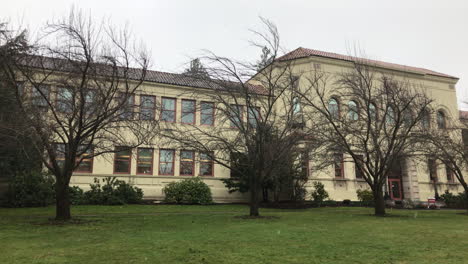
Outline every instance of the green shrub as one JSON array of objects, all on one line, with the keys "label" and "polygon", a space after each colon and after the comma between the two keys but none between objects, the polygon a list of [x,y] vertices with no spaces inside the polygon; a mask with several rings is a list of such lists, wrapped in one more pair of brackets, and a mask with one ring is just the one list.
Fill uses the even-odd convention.
[{"label": "green shrub", "polygon": [[316,203],[318,207],[320,207],[325,199],[327,199],[329,196],[328,192],[325,189],[323,184],[319,182],[315,181],[317,182],[313,182],[314,189],[311,193],[312,198],[314,202],[315,203]]},{"label": "green shrub", "polygon": [[172,182],[167,185],[163,190],[165,194],[165,202],[171,203],[175,203],[196,204],[207,204],[212,203],[212,196],[211,191],[207,184],[203,182],[199,177],[195,177],[193,178],[185,179],[181,181],[177,182]]},{"label": "green shrub", "polygon": [[90,190],[84,193],[84,203],[88,204],[105,205],[117,205],[130,204],[141,203],[143,196],[143,192],[140,188],[132,186],[124,181],[115,179],[117,177],[107,177],[103,179],[103,185],[101,185],[100,180],[94,177],[94,184],[90,184]]},{"label": "green shrub", "polygon": [[46,173],[39,171],[31,171],[29,172],[23,172],[17,175],[10,180],[6,196],[5,205],[9,207],[27,207],[46,206],[54,203],[55,196],[54,181],[53,177]]},{"label": "green shrub", "polygon": [[362,190],[360,189],[355,192],[357,192],[357,196],[359,200],[363,206],[372,206],[374,202],[374,199],[372,191],[368,190]]},{"label": "green shrub", "polygon": [[450,208],[466,208],[468,201],[468,197],[466,193],[460,193],[456,195],[452,194],[447,189],[444,194],[441,195],[441,197],[444,201],[447,207]]},{"label": "green shrub", "polygon": [[86,203],[83,190],[77,186],[71,186],[73,187],[69,187],[69,191],[70,203],[73,205],[79,205],[84,204]]}]

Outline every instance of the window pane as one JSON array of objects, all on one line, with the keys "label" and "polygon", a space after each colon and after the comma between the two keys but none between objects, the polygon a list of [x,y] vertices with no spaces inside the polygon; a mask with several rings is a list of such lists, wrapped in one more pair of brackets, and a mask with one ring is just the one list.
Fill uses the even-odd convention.
[{"label": "window pane", "polygon": [[194,113],[182,113],[182,120],[180,120],[184,123],[188,123],[190,124],[194,123]]},{"label": "window pane", "polygon": [[250,126],[256,127],[258,121],[260,117],[259,113],[259,109],[257,108],[249,108],[248,117]]},{"label": "window pane", "polygon": [[143,120],[154,120],[155,116],[155,97],[153,96],[149,96],[141,95],[140,98],[141,102],[140,103],[140,119]]},{"label": "window pane", "polygon": [[174,151],[172,150],[161,150],[160,153],[160,161],[163,162],[173,162],[173,157]]},{"label": "window pane", "polygon": [[161,120],[164,121],[175,122],[175,112],[173,111],[169,111],[163,110],[161,114]]},{"label": "window pane", "polygon": [[160,164],[160,174],[163,175],[171,175],[173,174],[172,165],[171,163],[164,163]]},{"label": "window pane", "polygon": [[72,110],[72,102],[73,98],[71,89],[67,88],[58,88],[57,91],[57,109],[59,112],[70,113]]},{"label": "window pane", "polygon": [[137,173],[146,174],[152,174],[153,154],[153,149],[149,148],[139,148],[138,151],[137,169]]},{"label": "window pane", "polygon": [[203,176],[212,176],[213,174],[213,162],[211,157],[209,153],[200,153],[200,175]]},{"label": "window pane", "polygon": [[212,176],[213,164],[211,163],[202,163],[200,166],[200,175],[205,176]]},{"label": "window pane", "polygon": [[[77,160],[84,158],[83,159],[76,169],[76,171],[83,172],[92,172],[93,158],[89,156],[91,156],[93,152],[94,151],[90,148],[89,148],[80,157],[77,157]],[[83,151],[85,146],[83,145],[82,145],[78,147],[78,152],[82,152]]]},{"label": "window pane", "polygon": [[59,167],[62,168],[63,168],[65,160],[65,153],[66,149],[65,148],[65,144],[64,144],[59,143],[55,144],[56,157],[56,161]]},{"label": "window pane", "polygon": [[168,175],[173,175],[174,155],[174,150],[160,150],[159,163],[159,174]]},{"label": "window pane", "polygon": [[150,108],[154,108],[155,104],[155,97],[153,96],[146,96],[142,95],[140,98],[141,102],[141,106],[143,107]]},{"label": "window pane", "polygon": [[154,115],[155,117],[154,110],[152,109],[146,108],[142,108],[140,111],[140,119],[143,120],[154,120]]},{"label": "window pane", "polygon": [[437,120],[438,128],[441,129],[442,129],[446,128],[445,115],[442,111],[438,111],[437,114]]},{"label": "window pane", "polygon": [[[117,173],[130,173],[131,150],[129,149],[124,149],[120,151],[115,153],[115,158],[114,171]],[[122,147],[121,147],[117,149],[122,149]]]},{"label": "window pane", "polygon": [[180,174],[183,175],[193,175],[194,163],[194,152],[192,151],[181,151],[180,154]]},{"label": "window pane", "polygon": [[231,105],[230,113],[231,127],[239,127],[241,126],[242,118],[242,106],[236,105]]},{"label": "window pane", "polygon": [[349,119],[354,121],[358,120],[359,117],[358,112],[358,107],[356,102],[354,101],[350,101],[348,104],[348,117]]},{"label": "window pane", "polygon": [[214,105],[213,103],[203,102],[201,104],[201,121],[200,121],[202,125],[213,125],[214,119],[213,117],[214,113]]},{"label": "window pane", "polygon": [[337,100],[333,98],[329,101],[328,109],[330,113],[330,115],[334,118],[338,118],[339,116],[339,105]]},{"label": "window pane", "polygon": [[293,114],[296,114],[300,112],[301,111],[301,107],[299,98],[298,97],[294,97],[292,102],[293,104],[292,109],[293,107]]},{"label": "window pane", "polygon": [[[41,85],[41,86],[32,88],[32,101],[33,105],[40,107],[46,107],[47,105],[47,101],[49,97],[49,93],[50,91],[49,86],[45,85]],[[42,91],[42,95],[41,93],[40,91]]]},{"label": "window pane", "polygon": [[335,154],[334,157],[334,163],[335,177],[340,178],[344,177],[343,176],[343,155],[341,154]]},{"label": "window pane", "polygon": [[171,98],[162,98],[162,109],[165,110],[170,110],[175,111],[175,99]]},{"label": "window pane", "polygon": [[429,129],[430,127],[430,116],[428,112],[426,111],[425,110],[422,114],[422,118],[421,123],[422,121],[422,127],[425,129]]}]

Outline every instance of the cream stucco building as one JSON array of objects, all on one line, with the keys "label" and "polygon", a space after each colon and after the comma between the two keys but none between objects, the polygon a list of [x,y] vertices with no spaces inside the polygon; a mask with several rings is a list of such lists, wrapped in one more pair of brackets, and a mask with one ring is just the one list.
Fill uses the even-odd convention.
[{"label": "cream stucco building", "polygon": [[[143,189],[146,198],[160,200],[164,198],[163,189],[168,183],[189,177],[200,176],[211,188],[214,200],[218,202],[231,202],[246,201],[247,196],[239,193],[229,193],[220,179],[230,177],[230,170],[211,161],[201,153],[177,149],[168,144],[157,148],[147,148],[143,147],[127,152],[99,156],[85,161],[80,170],[74,173],[70,184],[87,189],[94,178],[114,176],[131,183]],[[210,88],[200,82],[179,74],[150,71],[138,94],[134,98],[136,119],[146,114],[146,118],[164,118],[165,122],[181,125],[188,123],[207,127],[221,125],[214,117],[211,102],[189,97],[190,92],[195,90],[201,94],[210,92]],[[430,178],[437,177],[438,181],[436,185],[440,194],[447,190],[456,193],[464,191],[457,181],[443,165],[432,164],[433,161],[423,162],[408,159],[401,163],[388,180],[386,188],[390,196],[396,200],[407,199],[424,201],[434,196],[434,185]],[[440,107],[435,113],[447,119],[458,119],[458,112],[455,88],[458,78],[426,69],[376,61],[375,66],[393,74],[421,84]],[[310,174],[309,182],[306,186],[310,189],[312,181],[321,181],[330,195],[330,199],[339,201],[344,199],[357,200],[356,190],[367,188],[367,184],[357,175],[351,158],[344,156],[342,164],[340,177],[336,177],[336,168],[331,168]],[[293,61],[292,72],[302,72],[311,67],[316,68],[331,74],[338,73],[352,66],[348,56],[302,48],[299,48],[279,58],[285,61]],[[438,117],[434,116],[430,121],[434,123]],[[162,109],[156,109],[159,104]]]}]

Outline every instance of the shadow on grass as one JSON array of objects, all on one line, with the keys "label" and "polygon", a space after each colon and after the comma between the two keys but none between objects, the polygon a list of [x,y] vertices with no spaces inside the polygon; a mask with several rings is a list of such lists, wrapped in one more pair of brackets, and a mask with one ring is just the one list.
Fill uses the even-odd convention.
[{"label": "shadow on grass", "polygon": [[67,221],[60,220],[56,220],[52,218],[49,218],[49,219],[31,222],[29,222],[33,225],[44,226],[61,226],[78,225],[82,225],[93,224],[98,222],[101,220],[91,219],[93,220],[78,218],[73,218]]},{"label": "shadow on grass", "polygon": [[235,216],[233,217],[237,219],[252,220],[258,219],[267,220],[276,220],[281,218],[277,216],[256,216],[242,215],[240,216]]}]

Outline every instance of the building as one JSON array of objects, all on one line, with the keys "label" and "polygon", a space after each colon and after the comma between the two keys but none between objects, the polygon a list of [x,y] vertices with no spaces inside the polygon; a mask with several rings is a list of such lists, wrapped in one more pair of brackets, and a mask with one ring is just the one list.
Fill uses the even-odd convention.
[{"label": "building", "polygon": [[[74,173],[70,184],[87,189],[94,178],[114,176],[133,184],[143,189],[146,198],[161,200],[164,196],[162,190],[167,183],[189,177],[200,176],[212,190],[214,200],[218,202],[231,202],[246,201],[246,196],[238,193],[229,194],[221,179],[230,177],[230,171],[224,167],[215,163],[202,153],[185,150],[175,149],[168,144],[157,149],[143,147],[129,151],[124,151],[109,155],[84,160],[79,170]],[[209,92],[211,88],[203,82],[178,74],[150,71],[140,91],[134,98],[135,112],[140,115],[145,112],[147,118],[158,118],[164,115],[166,123],[188,123],[203,126],[217,126],[219,121],[212,118],[212,107],[211,102],[200,100],[195,101],[187,96],[187,92],[196,89],[203,93]],[[434,185],[441,194],[446,190],[456,193],[464,191],[445,167],[434,160],[428,159],[426,163],[412,160],[404,160],[393,171],[385,187],[390,197],[396,200],[408,199],[425,201],[428,197],[434,197]],[[426,69],[383,62],[374,61],[375,66],[398,76],[421,83],[425,88],[429,96],[435,99],[440,107],[431,119],[435,126],[444,124],[448,118],[459,118],[455,88],[458,78]],[[356,190],[367,188],[367,184],[359,175],[349,157],[343,156],[341,160],[327,170],[311,174],[309,183],[316,181],[322,182],[333,200],[357,200]],[[311,65],[333,75],[351,66],[352,57],[303,48],[299,48],[277,59],[284,61],[294,61],[292,72],[300,72]],[[162,105],[162,109],[155,109],[156,101]],[[201,111],[196,111],[195,105],[202,105]],[[187,112],[182,113],[182,109],[194,109]],[[432,181],[438,178],[437,185]],[[348,102],[336,102],[344,105]],[[311,188],[310,183],[306,187]]]}]

